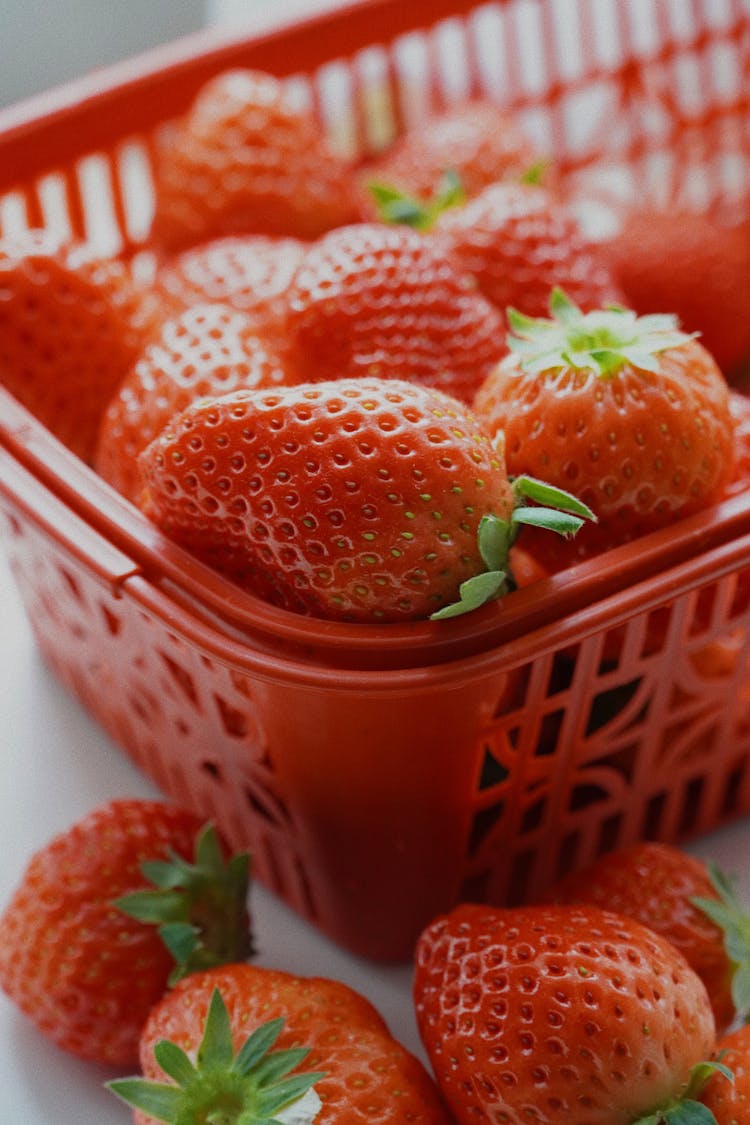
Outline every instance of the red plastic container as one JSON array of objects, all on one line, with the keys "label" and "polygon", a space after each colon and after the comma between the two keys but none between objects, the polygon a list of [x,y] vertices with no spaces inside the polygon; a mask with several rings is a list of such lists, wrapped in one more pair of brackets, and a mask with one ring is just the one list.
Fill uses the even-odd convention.
[{"label": "red plastic container", "polygon": [[[234,842],[252,849],[256,875],[335,941],[376,960],[407,958],[420,927],[462,896],[505,902],[531,897],[560,874],[616,846],[646,837],[677,841],[750,811],[750,495],[739,495],[689,520],[454,621],[366,627],[308,620],[265,605],[197,563],[169,542],[0,388],[0,504],[2,537],[41,650],[64,682],[168,795],[218,820]],[[0,229],[57,223],[115,253],[135,251],[147,236],[150,209],[148,161],[154,131],[186,106],[203,80],[229,66],[255,66],[289,77],[313,98],[334,138],[355,154],[373,150],[419,113],[477,92],[513,106],[577,191],[595,197],[668,187],[702,209],[721,199],[746,210],[750,175],[750,16],[741,0],[639,4],[616,0],[511,0],[474,9],[455,0],[365,0],[342,11],[250,40],[200,35],[0,114]]]}]

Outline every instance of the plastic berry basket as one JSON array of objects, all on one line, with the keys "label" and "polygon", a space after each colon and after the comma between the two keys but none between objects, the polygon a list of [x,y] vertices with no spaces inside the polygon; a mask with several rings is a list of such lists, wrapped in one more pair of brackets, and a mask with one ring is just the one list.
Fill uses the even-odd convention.
[{"label": "plastic berry basket", "polygon": [[[750,811],[750,493],[737,495],[710,510],[454,621],[364,627],[312,620],[268,606],[202,566],[169,542],[0,388],[0,511],[2,538],[41,651],[60,679],[169,796],[217,820],[234,843],[252,849],[256,874],[308,920],[354,953],[381,960],[407,959],[421,926],[462,897],[508,903],[535,896],[556,877],[607,850],[643,838],[681,841]],[[149,153],[156,130],[185,107],[204,80],[228,66],[256,66],[289,79],[316,106],[335,141],[355,156],[377,149],[427,110],[480,93],[513,107],[571,185],[597,199],[668,191],[702,210],[727,201],[744,212],[750,183],[750,11],[742,1],[510,0],[477,8],[456,0],[369,0],[253,39],[201,34],[0,113],[0,230],[56,224],[116,255],[146,249],[150,210]]]}]

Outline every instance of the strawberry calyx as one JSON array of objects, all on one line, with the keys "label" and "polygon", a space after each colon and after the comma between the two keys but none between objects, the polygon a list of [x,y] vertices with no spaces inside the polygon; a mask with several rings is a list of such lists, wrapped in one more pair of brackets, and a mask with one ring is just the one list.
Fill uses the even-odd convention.
[{"label": "strawberry calyx", "polygon": [[657,354],[671,348],[683,346],[698,335],[681,332],[677,317],[667,314],[655,314],[639,316],[633,311],[615,304],[585,313],[558,287],[550,294],[550,318],[530,317],[512,308],[506,310],[510,331],[506,339],[508,347],[517,357],[524,370],[535,373],[567,367],[592,370],[602,378],[611,377],[627,365],[650,372],[658,371]]},{"label": "strawberry calyx", "polygon": [[717,1073],[730,1082],[734,1082],[733,1072],[720,1061],[722,1054],[716,1060],[700,1062],[692,1068],[688,1083],[682,1095],[667,1105],[637,1120],[633,1125],[718,1125],[716,1117],[709,1107],[697,1100],[709,1080]]},{"label": "strawberry calyx", "polygon": [[124,1102],[166,1125],[309,1125],[317,1115],[323,1104],[312,1086],[324,1076],[323,1072],[293,1073],[309,1054],[309,1048],[272,1049],[284,1026],[284,1018],[271,1019],[254,1030],[235,1054],[230,1018],[219,989],[214,989],[204,1025],[202,1039],[194,1061],[177,1044],[163,1038],[153,1047],[156,1061],[172,1082],[158,1082],[138,1077],[116,1079],[107,1083],[107,1087]]},{"label": "strawberry calyx", "polygon": [[717,898],[696,896],[691,899],[692,903],[720,928],[723,934],[725,951],[732,967],[731,992],[736,1014],[745,1023],[750,1016],[750,916],[737,891],[736,882],[714,864],[708,863],[707,870],[711,883],[717,894]]},{"label": "strawberry calyx", "polygon": [[132,892],[113,900],[113,906],[131,918],[158,927],[158,934],[175,960],[175,966],[169,978],[170,986],[190,973],[224,964],[247,960],[254,953],[247,903],[250,863],[248,853],[237,853],[225,861],[215,828],[209,823],[197,834],[193,863],[189,862],[171,849],[167,860],[146,861],[141,864],[142,875],[155,887]]},{"label": "strawberry calyx", "polygon": [[596,523],[596,516],[588,506],[568,492],[532,477],[524,475],[511,480],[511,489],[514,505],[508,521],[492,514],[483,516],[478,526],[478,546],[486,570],[464,581],[459,588],[459,600],[442,608],[431,615],[431,620],[438,620],[459,616],[472,611],[489,601],[504,596],[515,588],[509,560],[510,550],[523,526],[528,525],[546,529],[567,538],[575,536],[587,519]]},{"label": "strawberry calyx", "polygon": [[370,183],[368,187],[375,203],[379,220],[387,223],[407,225],[417,230],[424,231],[431,229],[437,219],[444,211],[463,204],[466,198],[460,176],[454,170],[446,170],[432,196],[426,201],[387,184],[375,182]]}]

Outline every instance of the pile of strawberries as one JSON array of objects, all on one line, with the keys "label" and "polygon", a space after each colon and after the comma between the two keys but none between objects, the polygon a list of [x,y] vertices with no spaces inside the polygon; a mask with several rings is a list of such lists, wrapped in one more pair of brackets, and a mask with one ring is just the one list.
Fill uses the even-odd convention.
[{"label": "pile of strawberries", "polygon": [[[154,275],[150,285],[136,282],[123,262],[98,259],[88,248],[39,231],[0,243],[0,378],[45,424],[172,539],[255,594],[298,613],[357,622],[393,622],[466,612],[526,581],[673,522],[722,498],[734,482],[736,412],[724,374],[692,331],[718,323],[710,308],[679,325],[685,291],[705,264],[694,245],[690,283],[653,266],[653,237],[594,245],[585,237],[557,180],[506,112],[480,100],[445,111],[365,167],[352,167],[332,153],[314,117],[293,104],[285,87],[267,74],[235,70],[212,79],[158,144],[155,158]],[[748,316],[729,315],[727,292],[743,301],[747,286],[720,284],[714,269],[711,288],[721,293],[722,330],[715,344],[725,366],[749,352]],[[736,281],[750,256],[750,235],[736,228],[722,263]],[[518,479],[542,480],[551,491],[511,489]],[[487,558],[488,519],[502,547]],[[717,239],[709,229],[700,245],[715,255]]]},{"label": "pile of strawberries", "polygon": [[120,1069],[140,1065],[142,1074],[110,1081],[112,1091],[135,1108],[136,1125],[181,1125],[369,1125],[442,1125],[490,1122],[596,1125],[733,1125],[744,1120],[750,1088],[750,1024],[726,1030],[750,1012],[750,919],[731,881],[715,868],[667,845],[644,844],[613,853],[553,888],[545,902],[516,909],[465,903],[427,925],[416,946],[413,992],[417,1024],[433,1074],[395,1039],[372,1003],[342,983],[256,964],[247,906],[248,856],[230,856],[219,832],[177,807],[153,801],[115,800],[96,809],[34,854],[0,920],[0,986],[35,1025],[64,1051]]}]

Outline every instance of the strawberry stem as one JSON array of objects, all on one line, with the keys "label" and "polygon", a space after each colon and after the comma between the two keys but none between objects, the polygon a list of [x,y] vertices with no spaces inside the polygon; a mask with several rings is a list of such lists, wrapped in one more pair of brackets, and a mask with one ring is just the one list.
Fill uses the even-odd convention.
[{"label": "strawberry stem", "polygon": [[718,926],[723,933],[725,950],[732,967],[732,996],[737,1016],[746,1023],[750,1012],[750,914],[738,894],[736,882],[712,863],[707,868],[710,880],[717,894],[717,898],[695,897],[690,901]]}]

